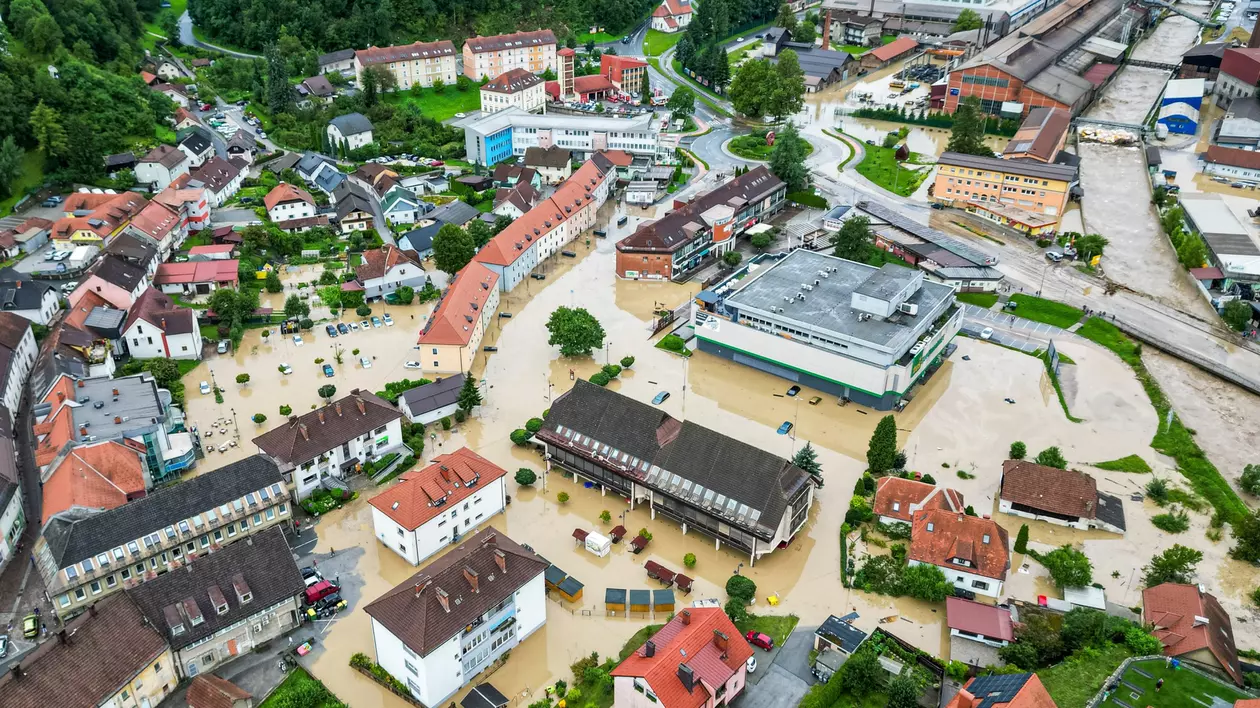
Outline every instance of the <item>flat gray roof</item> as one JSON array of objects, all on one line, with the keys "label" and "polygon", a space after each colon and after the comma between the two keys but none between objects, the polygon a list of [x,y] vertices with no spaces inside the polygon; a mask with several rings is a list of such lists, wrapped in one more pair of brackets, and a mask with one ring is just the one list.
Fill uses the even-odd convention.
[{"label": "flat gray roof", "polygon": [[[877,318],[859,321],[858,311],[851,307],[851,295],[860,289],[883,289],[897,283],[895,292],[905,285],[902,274],[885,271],[889,267],[904,270],[909,277],[917,276],[917,271],[893,265],[878,268],[802,249],[793,252],[778,262],[750,275],[740,289],[725,299],[726,306],[738,309],[751,308],[766,312],[783,307],[783,312],[774,312],[777,319],[800,322],[802,328],[854,340],[875,348],[896,351],[909,348],[936,316],[938,306],[953,299],[953,289],[949,286],[924,280],[919,290],[905,302],[920,306],[916,317],[900,312],[885,320]],[[814,279],[820,282],[810,291],[805,291],[805,300],[795,299],[803,284],[813,284]],[[818,271],[835,268],[827,277],[822,277]]]},{"label": "flat gray roof", "polygon": [[979,156],[954,152],[945,152],[937,159],[939,164],[991,171],[995,171],[1044,179],[1060,180],[1070,182],[1076,179],[1076,168],[1064,165],[1042,163],[1034,160],[1012,159]]},{"label": "flat gray roof", "polygon": [[885,264],[875,273],[870,274],[862,284],[855,288],[853,292],[880,300],[890,300],[914,281],[917,277],[921,279],[917,271],[893,264]]},{"label": "flat gray roof", "polygon": [[165,407],[154,379],[148,373],[118,378],[94,378],[82,380],[83,386],[75,389],[72,413],[77,440],[83,438],[79,431],[86,427],[86,435],[103,439],[134,434],[135,432],[161,423],[165,415]]}]

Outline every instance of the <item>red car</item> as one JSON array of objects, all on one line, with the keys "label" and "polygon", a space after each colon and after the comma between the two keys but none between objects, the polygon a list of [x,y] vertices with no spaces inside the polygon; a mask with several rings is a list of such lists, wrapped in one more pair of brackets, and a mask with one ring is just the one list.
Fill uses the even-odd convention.
[{"label": "red car", "polygon": [[207,103],[203,103],[200,107],[201,112],[202,111],[208,111],[212,110],[213,106],[211,104]]},{"label": "red car", "polygon": [[748,631],[745,636],[746,640],[751,644],[767,651],[773,650],[774,642],[772,638],[766,634],[753,631]]}]

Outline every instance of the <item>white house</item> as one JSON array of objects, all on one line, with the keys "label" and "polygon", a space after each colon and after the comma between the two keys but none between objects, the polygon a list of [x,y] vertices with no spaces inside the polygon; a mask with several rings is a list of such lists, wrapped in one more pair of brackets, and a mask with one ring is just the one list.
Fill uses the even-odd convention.
[{"label": "white house", "polygon": [[188,156],[191,168],[199,167],[215,155],[214,145],[208,135],[200,129],[191,129],[179,142],[177,147]]},{"label": "white house", "polygon": [[356,268],[356,279],[364,290],[365,299],[371,300],[385,296],[403,286],[409,286],[417,290],[424,287],[426,280],[425,273],[420,263],[412,253],[390,245],[384,245],[377,249],[366,251],[362,254],[362,264]]},{"label": "white house", "polygon": [[976,517],[944,509],[927,509],[915,513],[911,533],[911,541],[908,554],[909,565],[927,564],[938,567],[949,582],[956,587],[994,598],[1001,597],[1002,586],[1010,566],[1009,544],[1007,531],[991,519]]},{"label": "white house", "polygon": [[316,208],[315,201],[309,192],[299,187],[282,182],[268,192],[264,199],[264,204],[268,212],[269,218],[274,222],[280,222],[298,219],[314,217]]},{"label": "white house", "polygon": [[60,310],[60,305],[57,289],[49,284],[31,280],[13,280],[11,281],[0,281],[0,311],[14,314],[40,325],[48,325]]},{"label": "white house", "polygon": [[218,157],[213,157],[191,172],[191,179],[188,184],[192,187],[204,188],[207,203],[213,208],[220,207],[234,196],[243,182],[245,171],[235,164]]},{"label": "white house", "polygon": [[323,483],[334,486],[344,486],[338,481],[366,463],[395,451],[404,456],[411,453],[403,444],[401,430],[402,413],[386,401],[369,392],[355,389],[349,395],[301,416],[292,416],[284,423],[252,440],[260,451],[275,459],[284,473],[292,476],[297,500],[303,499]]},{"label": "white house", "polygon": [[201,358],[203,341],[194,310],[187,308],[179,308],[164,294],[155,288],[148,288],[139,297],[129,311],[123,327],[123,338],[132,357],[139,359],[158,358],[197,360]]},{"label": "white house", "polygon": [[[17,544],[26,528],[26,518],[24,512],[24,497],[22,487],[16,480],[16,465],[12,462],[8,462],[15,475],[13,480],[0,476],[0,570],[4,569],[15,553]],[[11,440],[3,445],[10,453],[15,451]]]},{"label": "white house", "polygon": [[[375,535],[383,544],[413,565],[417,565],[458,540],[471,528],[504,511],[506,491],[505,485],[506,471],[465,447],[451,453],[437,456],[423,469],[407,473],[405,480],[370,500]],[[456,511],[456,516],[451,518],[450,511]]]},{"label": "white house", "polygon": [[[0,400],[9,414],[9,423],[13,422],[25,389],[25,384],[38,352],[34,336],[31,320],[12,312],[0,311],[0,351],[3,355],[0,359]],[[8,461],[0,461],[2,465]]]},{"label": "white house", "polygon": [[[547,606],[544,574],[550,563],[491,527],[474,535],[365,607],[370,618],[377,664],[406,685],[412,696],[428,707],[443,705],[460,689],[505,653],[513,649],[545,623]],[[461,507],[444,511],[453,525],[465,516]]]},{"label": "white house", "polygon": [[480,88],[480,102],[482,113],[490,114],[513,105],[527,112],[545,112],[547,97],[544,80],[540,76],[525,69],[517,67],[504,72]]},{"label": "white house", "polygon": [[167,145],[159,145],[138,161],[134,170],[136,181],[141,184],[147,184],[157,191],[163,190],[180,175],[189,173],[191,166],[191,162],[187,154],[177,148]]},{"label": "white house", "polygon": [[367,117],[360,113],[350,113],[333,118],[330,122],[327,131],[329,142],[334,145],[340,145],[345,144],[348,150],[354,150],[368,145],[373,142],[373,126]]},{"label": "white house", "polygon": [[424,213],[421,202],[413,193],[400,186],[395,186],[381,198],[381,208],[386,221],[393,224],[412,224],[419,220]]},{"label": "white house", "polygon": [[439,421],[444,417],[453,416],[458,407],[459,394],[466,378],[462,372],[404,391],[399,397],[398,402],[399,406],[413,424],[425,425]]},{"label": "white house", "polygon": [[755,651],[720,607],[695,607],[681,610],[662,628],[612,670],[614,703],[619,708],[718,708],[733,705],[747,684],[748,662]]},{"label": "white house", "polygon": [[671,33],[680,31],[689,25],[692,15],[692,9],[690,0],[663,0],[661,4],[653,11],[651,19],[651,28],[661,32]]}]

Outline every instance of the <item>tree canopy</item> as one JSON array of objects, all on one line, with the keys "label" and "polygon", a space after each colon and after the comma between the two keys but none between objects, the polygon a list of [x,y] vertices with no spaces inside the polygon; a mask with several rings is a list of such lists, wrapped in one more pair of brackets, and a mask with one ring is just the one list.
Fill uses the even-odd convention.
[{"label": "tree canopy", "polygon": [[471,236],[463,229],[453,224],[447,224],[443,225],[433,237],[433,256],[436,267],[449,275],[453,276],[466,265],[472,259],[476,252],[476,246]]},{"label": "tree canopy", "polygon": [[794,124],[789,121],[777,136],[770,155],[770,170],[787,184],[788,193],[803,191],[809,185],[809,171],[805,164],[806,153],[805,148],[806,143],[800,138],[799,132]]},{"label": "tree canopy", "polygon": [[984,144],[985,124],[988,116],[983,111],[979,98],[975,96],[968,96],[960,102],[954,114],[950,138],[945,150],[960,153],[990,157],[994,152]]},{"label": "tree canopy", "polygon": [[1197,563],[1203,559],[1203,552],[1176,544],[1153,557],[1150,562],[1144,569],[1143,581],[1146,587],[1150,587],[1168,582],[1177,583],[1190,583],[1194,576]]},{"label": "tree canopy", "polygon": [[857,262],[864,262],[868,259],[873,248],[873,235],[870,228],[870,219],[865,216],[854,216],[844,221],[839,230],[830,238],[830,242],[833,247],[833,256]]},{"label": "tree canopy", "polygon": [[550,335],[548,345],[559,346],[562,355],[567,357],[589,355],[595,350],[604,346],[605,332],[600,322],[584,308],[572,308],[561,306],[552,313],[546,325]]},{"label": "tree canopy", "polygon": [[890,414],[883,417],[879,422],[870,440],[867,453],[868,467],[872,473],[881,474],[891,470],[897,451],[897,437],[896,422],[894,416]]},{"label": "tree canopy", "polygon": [[1044,565],[1059,588],[1079,587],[1088,586],[1093,580],[1092,572],[1093,568],[1090,559],[1082,552],[1069,545],[1064,545],[1039,557],[1040,562]]},{"label": "tree canopy", "polygon": [[686,86],[679,86],[674,91],[667,102],[666,107],[674,117],[688,116],[693,114],[695,110],[695,92],[690,88]]},{"label": "tree canopy", "polygon": [[980,28],[984,26],[984,21],[976,11],[968,8],[961,10],[952,27],[952,32],[961,32]]}]

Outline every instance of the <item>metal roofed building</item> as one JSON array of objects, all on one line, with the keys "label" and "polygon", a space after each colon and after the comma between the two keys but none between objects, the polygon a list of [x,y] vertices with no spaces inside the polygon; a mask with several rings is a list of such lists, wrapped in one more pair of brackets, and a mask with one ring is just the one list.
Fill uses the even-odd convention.
[{"label": "metal roofed building", "polygon": [[870,219],[876,246],[892,253],[916,266],[927,274],[928,279],[948,285],[960,292],[992,292],[997,290],[1005,275],[996,268],[998,257],[984,252],[971,245],[911,219],[897,211],[876,202],[861,201],[855,205],[856,210]]},{"label": "metal roofed building", "polygon": [[623,150],[635,156],[646,156],[655,160],[660,150],[660,123],[649,113],[629,118],[529,113],[514,106],[464,122],[467,159],[477,164],[492,165],[514,156],[523,156],[530,147],[548,148],[556,146],[570,150],[576,160],[586,161],[595,153],[605,149]]},{"label": "metal roofed building", "polygon": [[769,266],[756,262],[711,289],[721,298],[713,305],[693,306],[692,318],[699,350],[880,410],[894,409],[914,384],[934,372],[961,323],[961,309],[956,306],[953,287],[926,280],[924,272],[890,264],[879,268],[799,249]]},{"label": "metal roofed building", "polygon": [[1220,268],[1225,277],[1232,280],[1255,283],[1260,281],[1260,240],[1252,230],[1242,222],[1227,203],[1218,194],[1185,194],[1180,200],[1187,223],[1202,236],[1208,247],[1212,263]]},{"label": "metal roofed building", "polygon": [[650,405],[579,379],[572,388],[554,401],[536,438],[546,450],[549,470],[553,464],[574,473],[579,482],[585,479],[630,499],[630,506],[647,503],[653,519],[661,514],[680,523],[684,531],[697,530],[706,535],[749,553],[750,564],[792,539],[806,524],[815,486],[806,473],[786,459],[689,421],[681,421]]}]

